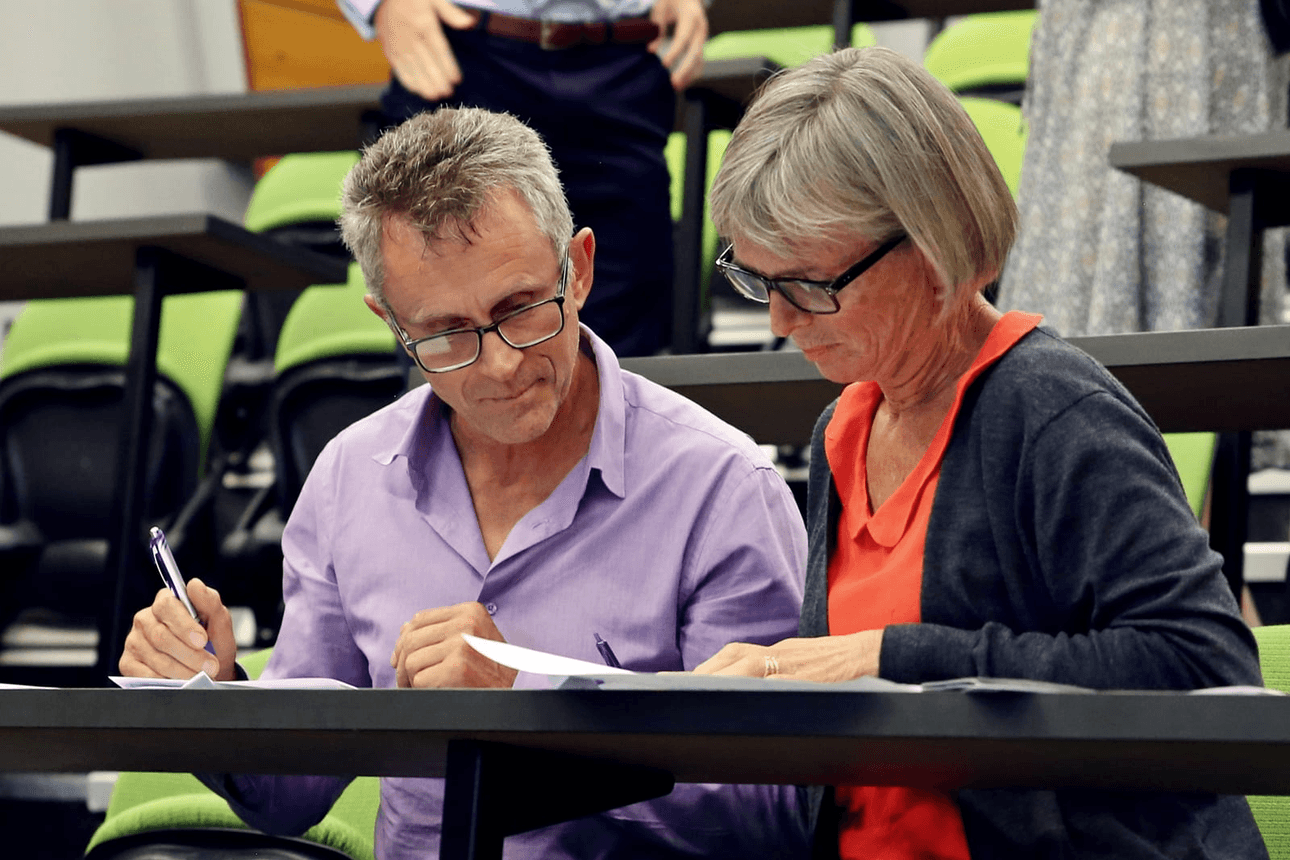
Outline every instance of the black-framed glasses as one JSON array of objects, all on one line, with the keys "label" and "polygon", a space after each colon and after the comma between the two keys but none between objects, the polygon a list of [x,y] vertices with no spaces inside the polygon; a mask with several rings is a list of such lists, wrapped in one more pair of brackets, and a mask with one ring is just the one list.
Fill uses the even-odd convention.
[{"label": "black-framed glasses", "polygon": [[796,279],[770,279],[744,269],[732,262],[733,246],[728,246],[716,260],[716,266],[739,293],[750,300],[765,304],[770,302],[770,292],[777,292],[798,310],[813,314],[834,314],[841,309],[835,295],[842,289],[880,261],[883,257],[907,238],[906,233],[899,233],[886,241],[831,282]]},{"label": "black-framed glasses", "polygon": [[513,309],[487,326],[457,329],[410,341],[405,332],[395,323],[393,327],[407,350],[426,373],[443,373],[464,368],[474,363],[481,354],[484,334],[495,331],[505,343],[515,349],[525,349],[552,339],[562,332],[565,324],[563,309],[568,272],[568,257],[566,253],[563,260],[556,296]]}]

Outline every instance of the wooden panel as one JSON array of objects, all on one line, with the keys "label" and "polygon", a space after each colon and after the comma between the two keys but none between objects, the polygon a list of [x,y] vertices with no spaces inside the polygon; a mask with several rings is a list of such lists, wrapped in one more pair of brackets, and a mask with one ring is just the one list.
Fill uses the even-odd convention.
[{"label": "wooden panel", "polygon": [[362,83],[385,83],[389,77],[389,67],[377,43],[364,41],[329,0],[239,0],[246,56],[249,88],[254,91],[303,88]]},{"label": "wooden panel", "polygon": [[347,23],[335,0],[255,0],[262,5],[272,5],[288,10],[293,10],[309,14],[330,18],[343,23]]}]

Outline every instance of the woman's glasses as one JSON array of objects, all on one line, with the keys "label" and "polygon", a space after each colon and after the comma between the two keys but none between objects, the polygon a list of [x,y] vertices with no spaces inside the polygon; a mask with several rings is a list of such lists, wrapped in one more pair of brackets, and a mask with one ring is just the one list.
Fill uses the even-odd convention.
[{"label": "woman's glasses", "polygon": [[839,312],[840,306],[836,298],[837,293],[877,263],[887,254],[907,238],[906,234],[898,233],[848,269],[831,282],[796,279],[769,279],[740,267],[732,262],[732,246],[728,246],[716,260],[717,267],[742,296],[760,303],[769,303],[771,291],[777,292],[798,310],[813,314],[831,314]]}]

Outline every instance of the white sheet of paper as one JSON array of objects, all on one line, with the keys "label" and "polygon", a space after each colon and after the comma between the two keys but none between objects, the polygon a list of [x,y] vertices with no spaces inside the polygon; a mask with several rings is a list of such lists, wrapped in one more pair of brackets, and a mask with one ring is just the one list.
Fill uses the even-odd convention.
[{"label": "white sheet of paper", "polygon": [[0,683],[0,690],[11,689],[39,689],[43,690],[60,689],[55,687],[26,685],[22,684]]},{"label": "white sheet of paper", "polygon": [[901,684],[872,677],[866,677],[846,682],[826,683],[785,679],[781,677],[761,678],[742,676],[704,675],[670,671],[657,673],[635,673],[628,677],[617,676],[601,678],[582,676],[571,677],[559,685],[561,689],[642,690],[792,692],[798,693],[829,692],[921,692],[918,685]]},{"label": "white sheet of paper", "polygon": [[339,680],[327,678],[297,678],[237,681],[214,681],[203,672],[199,672],[190,679],[163,679],[110,676],[110,680],[118,686],[127,689],[204,689],[229,689],[244,688],[267,689],[355,689],[353,686]]},{"label": "white sheet of paper", "polygon": [[624,675],[637,674],[628,670],[543,652],[507,643],[484,639],[463,632],[463,637],[472,648],[495,662],[516,670],[537,674],[561,677],[591,675]]}]

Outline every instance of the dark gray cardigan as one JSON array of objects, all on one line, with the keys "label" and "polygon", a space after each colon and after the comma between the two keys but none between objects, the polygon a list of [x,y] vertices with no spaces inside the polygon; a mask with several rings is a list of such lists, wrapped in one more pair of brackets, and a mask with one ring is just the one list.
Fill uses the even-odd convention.
[{"label": "dark gray cardigan", "polygon": [[[1130,394],[1096,361],[1041,327],[1026,335],[967,390],[943,461],[926,537],[920,623],[887,627],[881,648],[880,675],[894,681],[913,683],[968,676],[1029,678],[1097,688],[1176,689],[1261,683],[1257,652],[1203,529],[1196,523],[1159,431]],[[973,858],[1056,857],[1266,857],[1266,850],[1243,796],[1075,790],[962,790],[956,794]],[[823,433],[837,403],[818,419],[811,450],[808,510],[809,554],[801,630],[803,636],[827,635],[827,567],[836,539],[840,504],[824,452]],[[828,804],[821,819],[821,842],[836,844]]]}]

